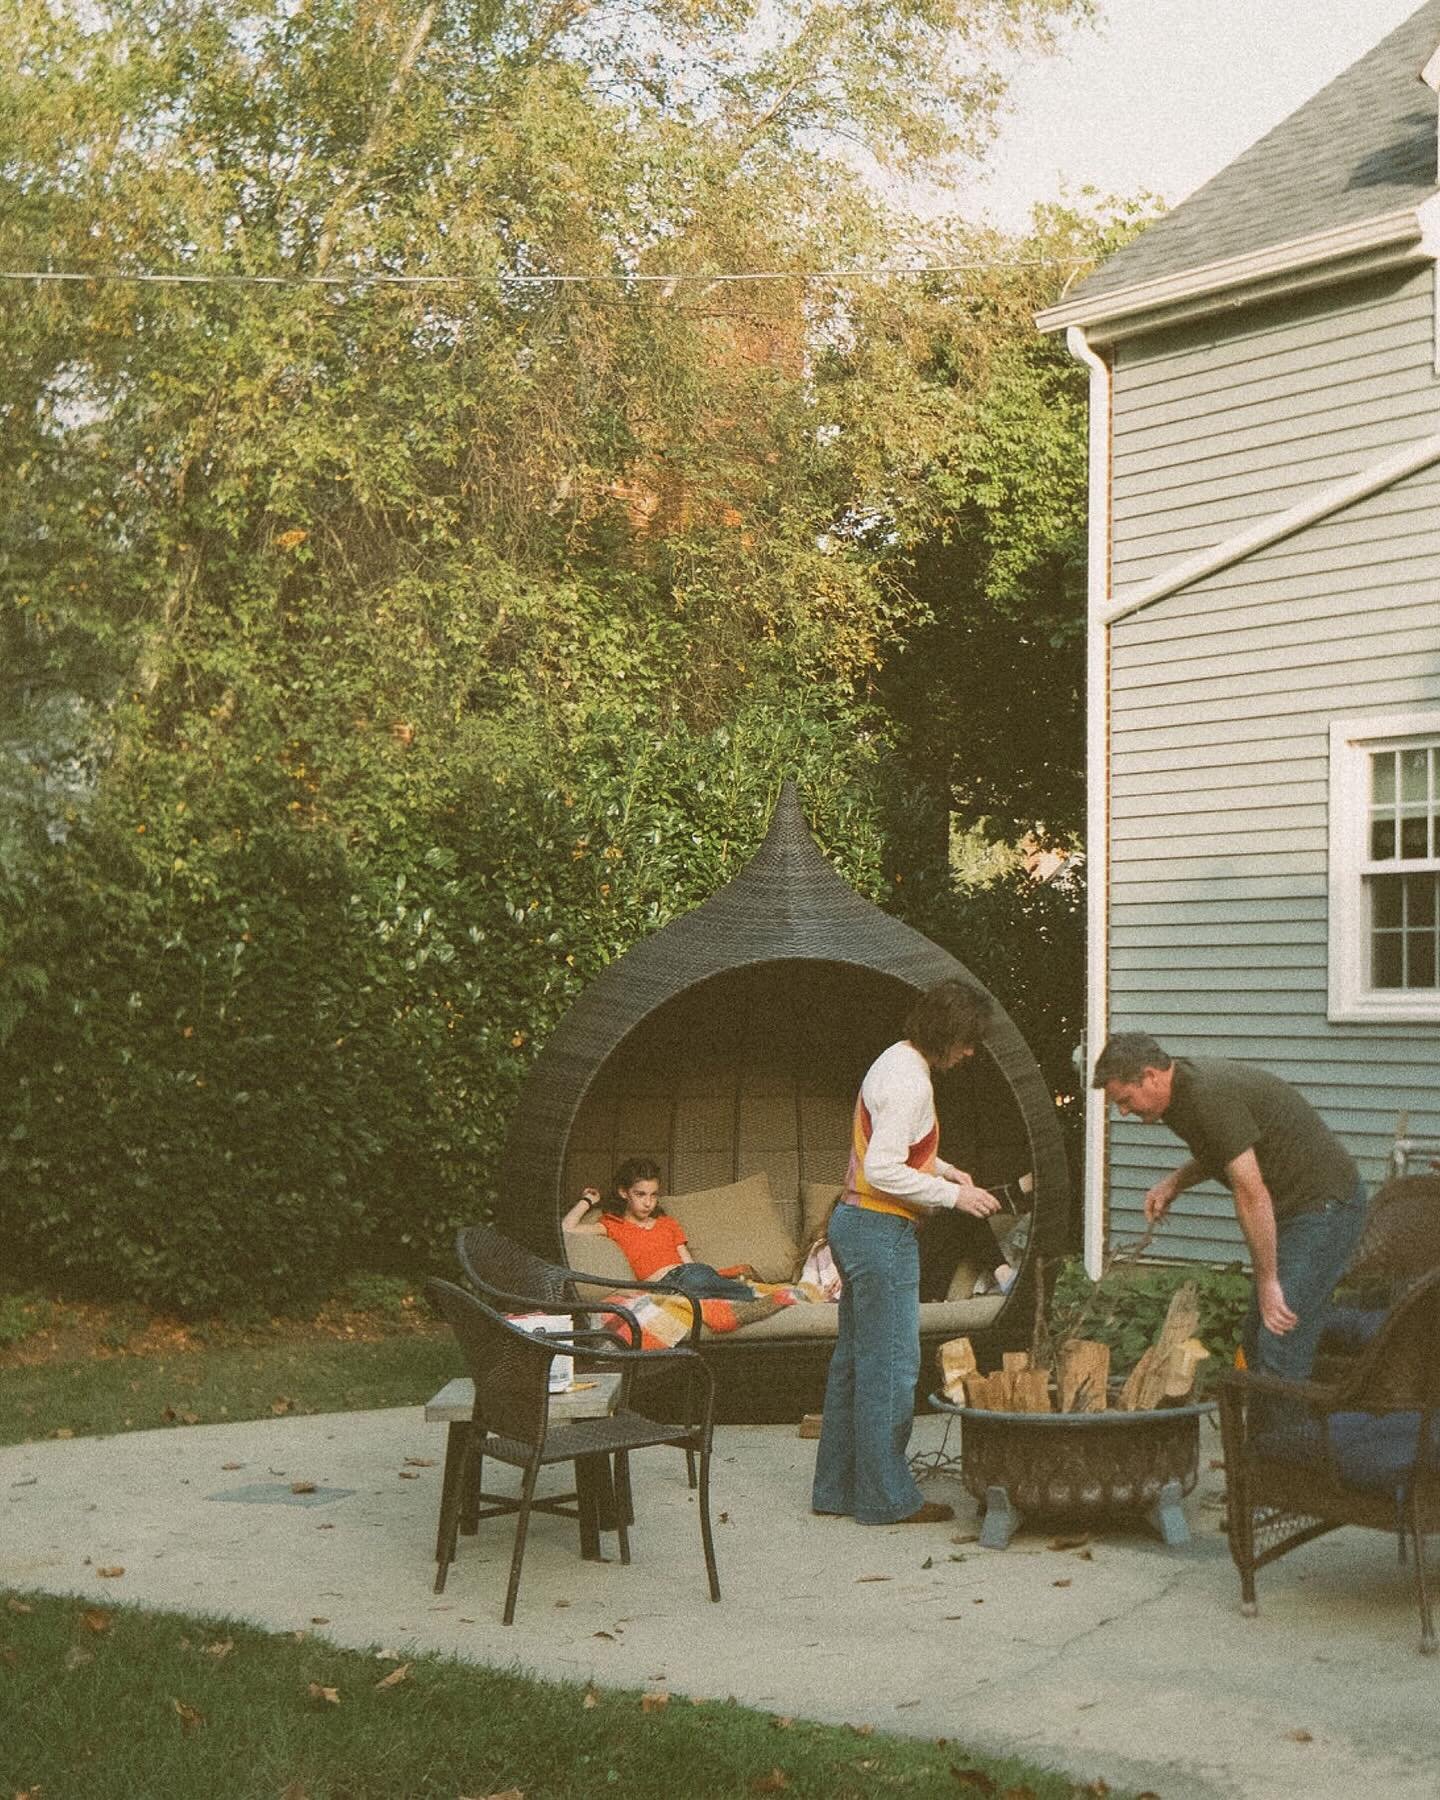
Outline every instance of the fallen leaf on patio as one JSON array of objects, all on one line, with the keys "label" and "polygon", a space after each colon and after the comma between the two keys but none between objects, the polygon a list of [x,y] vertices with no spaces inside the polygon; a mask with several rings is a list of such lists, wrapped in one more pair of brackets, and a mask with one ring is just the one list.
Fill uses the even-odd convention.
[{"label": "fallen leaf on patio", "polygon": [[856,1578],[856,1584],[875,1582],[883,1582],[891,1580],[893,1578],[886,1574],[868,1574]]},{"label": "fallen leaf on patio", "polygon": [[668,1706],[670,1697],[667,1692],[655,1693],[649,1692],[641,1695],[641,1711],[647,1714],[662,1710]]},{"label": "fallen leaf on patio", "polygon": [[202,1653],[217,1661],[222,1660],[231,1653],[234,1647],[234,1640],[218,1640],[202,1647]]},{"label": "fallen leaf on patio", "polygon": [[988,1795],[995,1793],[996,1785],[992,1777],[982,1770],[973,1768],[961,1768],[950,1764],[950,1774],[955,1781],[962,1786],[969,1787],[980,1793]]},{"label": "fallen leaf on patio", "polygon": [[290,1492],[297,1494],[312,1493],[316,1491],[317,1483],[307,1480],[296,1480],[291,1483]]},{"label": "fallen leaf on patio", "polygon": [[556,1609],[561,1609],[570,1607],[572,1603],[569,1599],[559,1599],[554,1604]]},{"label": "fallen leaf on patio", "polygon": [[183,1733],[187,1735],[206,1723],[205,1718],[201,1710],[172,1697],[172,1705],[180,1719]]},{"label": "fallen leaf on patio", "polygon": [[376,1690],[389,1689],[408,1679],[412,1665],[409,1661],[401,1664],[374,1684]]},{"label": "fallen leaf on patio", "polygon": [[106,1633],[111,1627],[113,1615],[101,1609],[88,1609],[80,1615],[80,1623],[83,1628],[94,1634]]},{"label": "fallen leaf on patio", "polygon": [[1313,1733],[1300,1727],[1287,1733],[1287,1737],[1292,1741],[1306,1743],[1313,1741]]},{"label": "fallen leaf on patio", "polygon": [[1079,1552],[1078,1559],[1092,1562],[1095,1560],[1093,1551],[1087,1548]]},{"label": "fallen leaf on patio", "polygon": [[600,1697],[598,1692],[592,1684],[586,1688],[582,1698],[582,1707],[587,1710],[595,1708],[599,1703]]},{"label": "fallen leaf on patio", "polygon": [[319,1626],[326,1625],[331,1622],[328,1616],[318,1615],[313,1615],[310,1620],[310,1624]]},{"label": "fallen leaf on patio", "polygon": [[38,1477],[32,1476],[33,1477],[23,1478],[11,1483],[11,1486],[17,1488],[33,1486],[38,1485]]},{"label": "fallen leaf on patio", "polygon": [[233,1471],[237,1471],[243,1468],[243,1463],[234,1461],[230,1461],[220,1465],[221,1469],[228,1472]]},{"label": "fallen leaf on patio", "polygon": [[614,1634],[604,1630],[596,1630],[591,1636],[613,1642],[615,1640]]},{"label": "fallen leaf on patio", "polygon": [[1211,1471],[1223,1471],[1226,1465],[1223,1459],[1217,1458],[1210,1458],[1208,1466]]},{"label": "fallen leaf on patio", "polygon": [[318,1525],[316,1528],[322,1531],[327,1531],[335,1529],[334,1522],[326,1522]]},{"label": "fallen leaf on patio", "polygon": [[404,1460],[407,1465],[421,1468],[425,1468],[437,1466],[436,1459],[413,1457],[406,1457]]},{"label": "fallen leaf on patio", "polygon": [[920,1566],[922,1570],[928,1570],[934,1567],[933,1557],[927,1557]]},{"label": "fallen leaf on patio", "polygon": [[788,1780],[780,1768],[774,1767],[768,1775],[757,1778],[750,1783],[750,1791],[758,1793],[777,1792],[789,1788]]},{"label": "fallen leaf on patio", "polygon": [[100,1578],[117,1578],[125,1575],[125,1567],[122,1565],[98,1566],[96,1572]]},{"label": "fallen leaf on patio", "polygon": [[1056,1579],[1052,1582],[1052,1586],[1056,1588],[1069,1588],[1072,1584],[1071,1578]]},{"label": "fallen leaf on patio", "polygon": [[718,1515],[718,1522],[722,1524],[729,1522],[729,1516],[728,1511],[721,1511]]},{"label": "fallen leaf on patio", "polygon": [[416,1480],[420,1479],[419,1474],[415,1471],[407,1469],[403,1469],[397,1473],[400,1479],[412,1480]]},{"label": "fallen leaf on patio", "polygon": [[976,1597],[971,1603],[975,1605],[980,1605],[984,1603],[983,1597]]},{"label": "fallen leaf on patio", "polygon": [[954,1544],[978,1543],[979,1539],[979,1534],[975,1532],[953,1534],[949,1540]]},{"label": "fallen leaf on patio", "polygon": [[900,1710],[916,1707],[919,1703],[919,1699],[910,1699],[896,1703],[896,1709]]},{"label": "fallen leaf on patio", "polygon": [[1053,1551],[1063,1551],[1080,1548],[1089,1543],[1088,1535],[1068,1536],[1063,1535],[1052,1538],[1047,1547]]},{"label": "fallen leaf on patio", "polygon": [[337,1688],[311,1682],[306,1689],[310,1699],[326,1704],[335,1705],[340,1705],[340,1698]]},{"label": "fallen leaf on patio", "polygon": [[14,1597],[6,1599],[7,1610],[15,1614],[26,1615],[33,1613],[33,1606]]},{"label": "fallen leaf on patio", "polygon": [[65,1664],[68,1671],[88,1664],[94,1661],[94,1653],[79,1646],[72,1646],[67,1652]]}]

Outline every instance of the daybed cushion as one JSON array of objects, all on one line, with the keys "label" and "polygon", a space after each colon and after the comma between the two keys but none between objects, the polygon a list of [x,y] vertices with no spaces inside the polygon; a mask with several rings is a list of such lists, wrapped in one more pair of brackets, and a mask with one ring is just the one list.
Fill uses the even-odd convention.
[{"label": "daybed cushion", "polygon": [[633,1280],[632,1270],[620,1246],[607,1236],[566,1231],[564,1235],[564,1254],[569,1267],[614,1283],[618,1289]]},{"label": "daybed cushion", "polygon": [[761,1281],[785,1282],[793,1277],[799,1249],[784,1223],[783,1215],[771,1193],[768,1177],[763,1172],[723,1187],[668,1197],[664,1206],[684,1229],[692,1257],[718,1268],[750,1264]]},{"label": "daybed cushion", "polygon": [[832,1207],[842,1191],[841,1185],[837,1183],[802,1182],[800,1190],[801,1206],[801,1249],[808,1248],[826,1222]]},{"label": "daybed cushion", "polygon": [[[838,1305],[831,1303],[801,1303],[783,1309],[766,1318],[748,1324],[723,1340],[707,1336],[708,1345],[734,1344],[739,1348],[763,1341],[793,1339],[833,1339],[838,1329]],[[925,1303],[918,1308],[922,1336],[942,1331],[950,1335],[962,1335],[992,1324],[1003,1306],[1003,1296],[988,1296],[978,1299]]]}]

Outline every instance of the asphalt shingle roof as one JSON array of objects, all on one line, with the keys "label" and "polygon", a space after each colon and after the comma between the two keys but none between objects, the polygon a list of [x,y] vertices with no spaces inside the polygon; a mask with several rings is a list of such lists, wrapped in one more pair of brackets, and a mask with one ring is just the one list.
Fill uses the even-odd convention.
[{"label": "asphalt shingle roof", "polygon": [[1414,206],[1433,194],[1437,185],[1437,109],[1435,96],[1419,77],[1440,43],[1440,0],[1428,0],[1406,22],[1190,197],[1104,264],[1067,298],[1088,299]]}]

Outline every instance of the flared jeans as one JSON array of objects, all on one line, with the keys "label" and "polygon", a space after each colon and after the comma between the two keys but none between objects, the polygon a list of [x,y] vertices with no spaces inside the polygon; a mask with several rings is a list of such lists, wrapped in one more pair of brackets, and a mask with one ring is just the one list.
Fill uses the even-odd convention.
[{"label": "flared jeans", "polygon": [[904,1519],[922,1504],[922,1494],[907,1460],[919,1366],[919,1248],[915,1225],[899,1216],[842,1203],[831,1216],[827,1238],[842,1280],[837,1339],[829,1368],[811,1502],[816,1511],[848,1515],[864,1524],[889,1524]]}]

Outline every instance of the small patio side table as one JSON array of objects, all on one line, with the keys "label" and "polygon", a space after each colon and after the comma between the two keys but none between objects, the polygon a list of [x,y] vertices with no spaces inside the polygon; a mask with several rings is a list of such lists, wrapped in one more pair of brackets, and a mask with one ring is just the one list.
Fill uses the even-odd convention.
[{"label": "small patio side table", "polygon": [[[582,1559],[601,1560],[599,1534],[602,1529],[613,1529],[617,1502],[607,1456],[591,1456],[575,1460],[575,1493],[536,1499],[534,1508],[571,1517],[566,1508],[573,1499],[579,1521]],[[443,1474],[441,1512],[454,1484],[464,1480],[465,1451],[474,1408],[474,1385],[469,1377],[456,1377],[425,1404],[425,1421],[447,1424],[446,1453]],[[569,1390],[550,1394],[549,1416],[552,1423],[566,1423],[607,1417],[616,1409],[622,1376],[615,1372],[597,1372],[579,1380]],[[518,1510],[518,1499],[482,1493],[478,1480],[462,1499],[460,1530],[468,1535],[477,1531],[481,1502],[489,1503],[485,1517]],[[443,1546],[437,1541],[437,1561],[443,1553]]]}]

